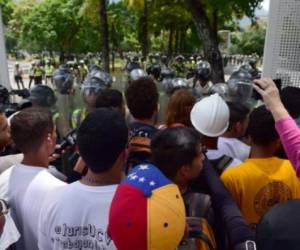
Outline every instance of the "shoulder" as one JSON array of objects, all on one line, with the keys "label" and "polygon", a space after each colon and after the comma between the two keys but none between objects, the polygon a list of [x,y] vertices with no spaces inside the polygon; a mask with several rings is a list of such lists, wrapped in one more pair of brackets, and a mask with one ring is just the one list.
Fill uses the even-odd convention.
[{"label": "shoulder", "polygon": [[228,168],[233,168],[234,167],[239,166],[244,163],[240,160],[236,158],[232,158],[232,162],[229,164]]},{"label": "shoulder", "polygon": [[[228,168],[222,173],[221,178],[223,181],[226,180],[233,178],[239,179],[235,177],[240,177],[248,167],[249,165],[246,163],[242,163],[240,164],[239,164],[234,167],[230,167]],[[238,162],[238,160],[234,159],[232,163],[234,163],[234,161]]]},{"label": "shoulder", "polygon": [[68,184],[64,182],[55,177],[50,171],[49,173],[49,169],[44,170],[46,171],[41,171],[37,177],[36,179],[38,179],[40,183],[49,188],[49,189],[53,189],[57,187],[65,186]]},{"label": "shoulder", "polygon": [[12,166],[21,162],[23,158],[23,154],[15,154],[13,155],[9,155],[0,157],[0,174],[11,167]]},{"label": "shoulder", "polygon": [[0,198],[6,200],[8,203],[9,201],[9,182],[12,171],[14,167],[13,166],[3,172],[0,176]]}]

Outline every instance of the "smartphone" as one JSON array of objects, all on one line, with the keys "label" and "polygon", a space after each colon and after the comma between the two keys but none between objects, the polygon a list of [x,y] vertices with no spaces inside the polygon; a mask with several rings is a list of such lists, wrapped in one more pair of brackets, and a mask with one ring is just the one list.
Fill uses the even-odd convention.
[{"label": "smartphone", "polygon": [[[282,86],[282,80],[280,79],[273,79],[273,81],[278,89],[280,93]],[[254,89],[253,90],[253,95],[252,95],[255,100],[262,100],[262,98],[260,94]]]}]

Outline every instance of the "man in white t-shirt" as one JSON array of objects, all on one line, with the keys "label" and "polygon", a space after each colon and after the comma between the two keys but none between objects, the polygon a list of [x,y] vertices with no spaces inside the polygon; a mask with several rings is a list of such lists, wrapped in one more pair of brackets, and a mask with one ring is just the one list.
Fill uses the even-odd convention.
[{"label": "man in white t-shirt", "polygon": [[218,149],[224,154],[237,159],[241,161],[245,161],[249,157],[250,153],[250,146],[249,146],[240,140],[245,136],[245,133],[248,125],[248,121],[249,109],[240,103],[233,103],[229,102],[227,104],[229,108],[230,112],[229,126],[226,132],[219,138],[218,143]]},{"label": "man in white t-shirt", "polygon": [[2,173],[0,177],[0,197],[6,200],[11,208],[12,216],[21,235],[20,239],[16,245],[16,249],[25,250],[38,250],[37,241],[37,234],[38,220],[42,203],[45,197],[49,191],[66,184],[57,179],[49,173],[47,168],[49,164],[49,156],[54,152],[56,137],[55,127],[53,123],[51,114],[48,110],[39,108],[30,108],[22,111],[13,118],[11,122],[11,136],[16,146],[24,155],[22,162],[13,166]]},{"label": "man in white t-shirt", "polygon": [[109,250],[116,249],[112,241],[107,233],[108,218],[110,205],[117,187],[124,175],[122,170],[126,160],[125,148],[128,140],[128,130],[124,118],[120,112],[114,109],[104,108],[100,108],[94,112],[90,113],[80,126],[78,130],[77,141],[80,154],[88,169],[87,174],[80,180],[62,188],[57,192],[53,192],[46,200],[43,206],[39,221],[38,240],[39,249],[47,250],[54,249],[96,249]]}]

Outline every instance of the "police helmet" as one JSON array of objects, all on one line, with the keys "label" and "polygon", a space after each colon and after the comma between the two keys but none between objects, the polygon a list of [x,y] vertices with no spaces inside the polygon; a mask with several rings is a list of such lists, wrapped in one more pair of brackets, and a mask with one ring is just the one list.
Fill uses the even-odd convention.
[{"label": "police helmet", "polygon": [[166,79],[162,82],[165,89],[168,95],[169,94],[173,94],[176,90],[184,88],[185,89],[189,88],[188,87],[188,82],[183,78],[175,78],[171,80]]},{"label": "police helmet", "polygon": [[233,72],[228,81],[229,95],[231,101],[246,102],[251,98],[253,90],[252,83],[253,78],[251,74],[248,71],[240,69],[240,70]]},{"label": "police helmet", "polygon": [[211,67],[209,63],[205,61],[203,61],[198,64],[197,65],[195,72],[195,78],[204,81],[209,81],[209,80],[211,76]]},{"label": "police helmet", "polygon": [[140,69],[133,69],[129,74],[129,81],[134,81],[139,79],[143,77],[147,77],[148,76],[146,72],[144,70]]},{"label": "police helmet", "polygon": [[183,55],[179,55],[175,57],[175,60],[179,62],[183,62],[185,59]]},{"label": "police helmet", "polygon": [[91,72],[95,70],[97,71],[101,71],[101,69],[98,65],[94,64],[92,64],[91,66],[90,64],[89,71]]},{"label": "police helmet", "polygon": [[229,88],[227,84],[225,83],[218,83],[216,84],[215,84],[211,87],[209,92],[211,93],[209,94],[219,94],[223,99],[227,100],[229,93]]},{"label": "police helmet", "polygon": [[35,85],[34,87],[30,89],[30,95],[28,99],[32,102],[34,102],[39,106],[41,107],[50,108],[54,106],[57,100],[57,99],[54,92],[49,86],[45,85]]},{"label": "police helmet", "polygon": [[147,71],[148,75],[152,75],[157,81],[160,77],[161,71],[161,66],[158,64],[155,64],[151,65],[151,66],[147,68]]},{"label": "police helmet", "polygon": [[72,74],[70,70],[67,65],[61,65],[58,69],[54,71],[53,76],[54,83],[59,93],[65,95],[70,94],[71,91],[73,87],[73,81],[74,79]]},{"label": "police helmet", "polygon": [[161,61],[163,64],[167,64],[168,60],[168,57],[166,55],[162,55],[161,57]]},{"label": "police helmet", "polygon": [[246,71],[250,73],[251,73],[252,69],[253,69],[250,64],[246,63],[246,64],[241,65],[239,69],[240,70]]},{"label": "police helmet", "polygon": [[171,69],[167,68],[163,68],[161,72],[161,78],[164,79],[173,79],[175,76],[174,70],[173,72]]},{"label": "police helmet", "polygon": [[108,73],[103,71],[96,68],[94,68],[86,77],[82,86],[82,93],[84,96],[93,95],[99,93],[101,90],[110,88],[112,84],[113,81],[112,78]]},{"label": "police helmet", "polygon": [[134,62],[138,63],[139,61],[139,57],[138,56],[134,56],[132,59],[132,62]]},{"label": "police helmet", "polygon": [[256,68],[257,60],[255,58],[251,58],[249,61],[249,65],[253,68]]}]

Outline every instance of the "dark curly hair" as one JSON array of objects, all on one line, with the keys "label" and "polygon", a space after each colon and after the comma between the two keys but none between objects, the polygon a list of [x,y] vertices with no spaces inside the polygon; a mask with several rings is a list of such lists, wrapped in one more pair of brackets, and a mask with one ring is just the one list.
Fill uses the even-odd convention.
[{"label": "dark curly hair", "polygon": [[125,94],[127,105],[132,116],[137,119],[151,119],[154,114],[157,110],[159,94],[156,85],[152,79],[148,78],[141,78],[132,82],[126,90]]}]

